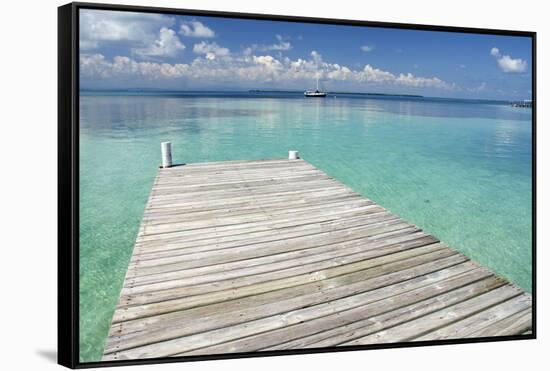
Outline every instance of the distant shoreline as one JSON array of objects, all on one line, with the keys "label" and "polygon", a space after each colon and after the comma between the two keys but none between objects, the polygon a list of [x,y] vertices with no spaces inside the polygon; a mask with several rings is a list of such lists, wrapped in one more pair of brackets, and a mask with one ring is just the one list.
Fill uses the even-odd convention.
[{"label": "distant shoreline", "polygon": [[[260,89],[238,90],[169,90],[149,88],[112,89],[87,89],[85,88],[80,91],[91,92],[115,92],[146,93],[173,93],[177,94],[194,93],[203,93],[207,94],[218,93],[222,94],[235,93],[262,93],[295,94],[303,94],[303,91],[295,90]],[[338,95],[349,95],[372,96],[398,97],[417,98],[425,98],[424,96],[415,94],[397,93],[358,92],[338,91],[327,91],[327,94]]]},{"label": "distant shoreline", "polygon": [[[183,97],[188,96],[221,97],[264,98],[275,98],[281,95],[287,94],[294,97],[303,97],[303,91],[293,90],[265,90],[261,89],[239,90],[174,90],[147,88],[109,89],[80,88],[80,93],[84,95],[121,95],[166,96]],[[334,97],[340,96],[345,97],[363,97],[366,99],[388,99],[395,98],[408,99],[422,101],[468,103],[510,105],[513,101],[509,100],[493,99],[481,99],[446,97],[434,97],[410,94],[369,93],[328,91],[328,95]]]},{"label": "distant shoreline", "polygon": [[[400,97],[423,98],[425,97],[421,95],[411,94],[404,94],[382,93],[351,92],[331,91],[327,91],[327,94],[340,95],[354,95],[377,96]],[[268,90],[256,89],[252,89],[248,92],[271,93],[303,93],[302,91],[292,90]]]},{"label": "distant shoreline", "polygon": [[[86,92],[117,92],[140,93],[166,93],[181,94],[198,93],[211,94],[216,93],[223,94],[238,93],[242,94],[249,93],[267,93],[290,94],[303,94],[303,91],[297,90],[258,89],[238,90],[177,90],[165,89],[143,88],[113,89],[105,89],[83,88],[79,91]],[[380,96],[395,97],[425,98],[425,96],[415,94],[397,93],[358,92],[336,91],[327,91],[327,94],[342,95]]]}]

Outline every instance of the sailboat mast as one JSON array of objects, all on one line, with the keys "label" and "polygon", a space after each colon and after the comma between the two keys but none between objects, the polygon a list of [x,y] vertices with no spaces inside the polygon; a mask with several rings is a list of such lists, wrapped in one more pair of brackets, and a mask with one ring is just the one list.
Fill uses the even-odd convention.
[{"label": "sailboat mast", "polygon": [[317,75],[316,80],[316,90],[314,91],[310,91],[308,90],[304,92],[304,95],[307,97],[326,97],[327,95],[327,93],[319,90],[319,78]]}]

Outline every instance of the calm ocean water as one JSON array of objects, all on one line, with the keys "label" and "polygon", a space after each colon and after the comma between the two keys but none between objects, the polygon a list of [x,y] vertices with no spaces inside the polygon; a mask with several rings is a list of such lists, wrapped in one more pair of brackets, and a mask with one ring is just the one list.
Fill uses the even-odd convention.
[{"label": "calm ocean water", "polygon": [[531,111],[499,103],[435,99],[341,96],[336,98],[310,99],[291,94],[236,94],[230,93],[190,94],[156,93],[152,94],[82,93],[80,105],[80,357],[82,362],[99,360],[130,257],[141,218],[160,160],[160,141],[172,141],[175,163],[246,159],[285,158],[289,149],[297,149],[304,159],[412,223],[435,235],[444,242],[527,290],[531,291]]}]

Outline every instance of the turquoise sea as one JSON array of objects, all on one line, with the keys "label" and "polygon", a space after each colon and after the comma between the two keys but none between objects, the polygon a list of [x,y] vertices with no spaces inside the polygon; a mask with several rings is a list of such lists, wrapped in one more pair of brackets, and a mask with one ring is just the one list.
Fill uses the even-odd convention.
[{"label": "turquoise sea", "polygon": [[99,361],[142,215],[160,160],[160,141],[171,141],[175,163],[246,159],[285,158],[289,149],[299,150],[301,157],[360,193],[420,227],[526,290],[531,292],[532,134],[530,109],[513,108],[502,102],[492,102],[404,97],[375,97],[344,95],[322,99],[307,99],[300,94],[284,93],[194,93],[178,94],[171,92],[82,92],[80,100],[80,358],[82,362]]}]

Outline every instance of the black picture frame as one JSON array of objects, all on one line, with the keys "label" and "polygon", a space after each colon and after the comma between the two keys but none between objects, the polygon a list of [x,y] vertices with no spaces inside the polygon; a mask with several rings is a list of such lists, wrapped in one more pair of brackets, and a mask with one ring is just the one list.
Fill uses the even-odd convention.
[{"label": "black picture frame", "polygon": [[[136,6],[76,2],[65,5],[58,8],[58,320],[58,363],[69,368],[83,368],[209,360],[301,354],[392,348],[535,339],[537,335],[536,226],[536,139],[537,103],[536,32],[398,23],[259,14]],[[79,9],[90,9],[218,17],[322,24],[364,26],[383,28],[436,31],[444,32],[520,36],[531,38],[532,46],[532,244],[532,294],[533,306],[532,333],[527,335],[490,337],[470,339],[458,339],[340,347],[331,347],[319,349],[298,349],[275,351],[182,357],[172,357],[83,363],[79,361],[79,169]]]}]

